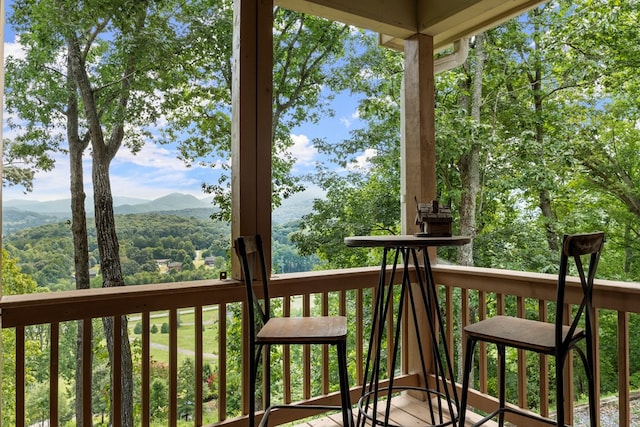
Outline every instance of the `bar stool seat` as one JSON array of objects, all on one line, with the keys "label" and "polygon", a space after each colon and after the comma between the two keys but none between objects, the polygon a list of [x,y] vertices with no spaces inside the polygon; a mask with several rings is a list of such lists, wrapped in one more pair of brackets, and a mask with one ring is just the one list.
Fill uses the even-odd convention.
[{"label": "bar stool seat", "polygon": [[[511,347],[529,350],[544,354],[554,354],[556,346],[555,324],[507,316],[495,316],[478,323],[472,324],[465,327],[465,332],[479,340],[486,342],[505,345]],[[585,335],[584,329],[576,328],[573,332],[570,341],[583,339]],[[562,326],[562,341],[567,341],[571,329],[568,325]]]}]

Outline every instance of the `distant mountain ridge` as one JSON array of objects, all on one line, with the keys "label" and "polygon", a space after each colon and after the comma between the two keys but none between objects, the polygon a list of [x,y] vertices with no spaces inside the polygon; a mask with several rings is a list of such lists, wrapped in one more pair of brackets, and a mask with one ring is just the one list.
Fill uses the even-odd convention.
[{"label": "distant mountain ridge", "polygon": [[[3,217],[2,226],[2,232],[6,235],[18,230],[49,223],[54,223],[67,220],[71,218],[70,198],[61,200],[47,201],[9,200],[3,201],[2,213]],[[184,216],[191,216],[201,218],[206,218],[212,214],[215,208],[210,197],[199,199],[191,194],[174,193],[152,200],[114,197],[114,208],[115,214],[174,213]],[[274,224],[282,224],[297,220],[312,211],[313,199],[323,196],[320,189],[311,189],[293,196],[283,201],[282,205],[274,210],[272,220]],[[85,207],[88,216],[93,217],[93,199],[88,199]]]},{"label": "distant mountain ridge", "polygon": [[[211,208],[210,198],[199,199],[192,195],[177,193],[173,193],[153,200],[140,199],[123,197],[114,197],[114,210],[116,214],[139,213],[205,208]],[[60,200],[49,201],[9,200],[3,201],[3,210],[10,209],[25,211],[52,216],[63,217],[69,217],[71,214],[71,203],[70,199],[62,199]],[[93,199],[88,197],[85,206],[88,215],[93,215]]]}]

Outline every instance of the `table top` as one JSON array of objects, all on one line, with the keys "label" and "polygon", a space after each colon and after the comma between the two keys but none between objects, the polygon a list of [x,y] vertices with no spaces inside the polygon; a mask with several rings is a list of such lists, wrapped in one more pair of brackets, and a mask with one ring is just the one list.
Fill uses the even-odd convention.
[{"label": "table top", "polygon": [[349,237],[344,239],[346,246],[351,247],[411,247],[418,248],[442,246],[461,246],[471,242],[471,238],[467,236],[427,236],[403,235],[384,235],[382,236],[357,236]]}]

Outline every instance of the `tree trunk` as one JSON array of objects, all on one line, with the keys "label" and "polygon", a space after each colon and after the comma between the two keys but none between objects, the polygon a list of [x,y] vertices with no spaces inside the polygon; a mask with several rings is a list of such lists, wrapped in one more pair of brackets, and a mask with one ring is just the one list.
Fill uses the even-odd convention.
[{"label": "tree trunk", "polygon": [[[110,155],[105,155],[105,150],[93,149],[93,177],[95,221],[100,259],[101,271],[103,279],[103,287],[124,286],[119,255],[119,244],[116,231],[109,171],[109,166],[111,159]],[[121,342],[122,348],[121,360],[122,364],[122,375],[120,379],[113,378],[113,368],[111,372],[111,382],[121,380],[122,392],[121,402],[122,414],[114,414],[111,409],[111,419],[120,416],[124,427],[133,426],[133,397],[132,362],[128,334],[127,320],[126,316],[122,316]],[[112,368],[114,359],[113,348],[114,339],[113,332],[113,318],[103,318],[103,325]],[[113,395],[111,395],[112,403],[109,407],[113,408]]]},{"label": "tree trunk", "polygon": [[[94,197],[94,211],[103,287],[124,286],[119,255],[119,247],[113,209],[113,202],[109,171],[110,163],[115,156],[122,143],[124,136],[124,123],[117,123],[113,125],[108,143],[106,143],[95,96],[78,39],[75,34],[69,34],[68,38],[69,56],[74,82],[81,96],[88,127],[88,131],[92,147],[92,178]],[[133,427],[133,392],[132,361],[128,333],[127,320],[124,315],[122,319],[121,344],[121,378],[117,379],[113,378],[113,318],[104,318],[103,323],[108,350],[111,362],[111,380],[113,385],[116,380],[121,381],[122,390],[121,401],[122,414],[114,414],[113,393],[111,397],[111,420],[121,417],[123,427]],[[122,82],[121,91],[117,101],[118,108],[126,110],[130,87],[129,79],[125,78]],[[123,75],[130,76],[134,74],[136,61],[135,54],[128,58]],[[138,22],[143,26],[145,8]]]},{"label": "tree trunk", "polygon": [[[542,124],[543,106],[542,84],[541,80],[542,76],[541,66],[539,62],[536,62],[535,77],[532,82],[536,122],[535,127],[535,136],[538,149],[538,158],[541,163],[539,166],[542,170],[546,170],[545,160],[544,139],[544,129]],[[538,181],[539,207],[543,216],[548,245],[552,252],[556,252],[559,250],[557,236],[554,230],[557,219],[553,211],[551,203],[551,198],[544,174]]]},{"label": "tree trunk", "polygon": [[[471,136],[472,141],[468,150],[460,158],[459,165],[462,187],[460,206],[460,235],[475,237],[476,231],[476,220],[477,200],[480,183],[480,153],[482,145],[480,139],[480,135],[476,134]],[[475,124],[480,124],[480,114],[482,103],[482,90],[485,53],[483,48],[484,40],[484,34],[476,35],[475,46],[475,59],[473,72],[472,93],[470,109],[468,103],[468,98],[466,98],[466,108]],[[473,243],[459,247],[457,258],[458,265],[473,266]]]},{"label": "tree trunk", "polygon": [[[539,207],[542,214],[548,245],[550,250],[555,253],[559,250],[558,243],[558,237],[555,231],[555,226],[557,222],[557,217],[553,211],[551,198],[544,175],[538,181],[538,187]],[[535,128],[537,147],[539,148],[538,157],[541,163],[539,166],[542,170],[545,170],[544,130],[541,123],[543,111],[543,105],[540,80],[541,74],[539,67],[536,70],[537,77],[533,83],[534,95],[534,101],[536,116],[538,119]]]},{"label": "tree trunk", "polygon": [[[67,66],[69,100],[67,104],[67,136],[69,148],[70,166],[70,190],[71,194],[72,230],[74,250],[74,265],[76,289],[86,289],[90,288],[89,255],[85,205],[85,194],[83,184],[83,172],[82,155],[88,144],[88,138],[81,139],[79,135],[79,118],[78,101],[75,86],[71,77],[71,65],[68,61]],[[75,390],[76,426],[83,427],[83,393],[82,389],[83,381],[83,363],[92,364],[92,360],[83,361],[82,344],[84,334],[82,321],[78,321],[76,356],[78,361],[76,365]]]},{"label": "tree trunk", "polygon": [[[538,51],[538,45],[535,46],[534,67],[534,74],[529,76],[529,82],[531,86],[533,96],[535,117],[535,136],[538,152],[536,157],[540,162],[539,167],[542,171],[547,170],[545,158],[544,139],[545,132],[543,125],[543,103],[544,97],[542,85],[542,65]],[[547,180],[543,173],[537,180],[538,189],[539,205],[543,218],[546,235],[549,248],[553,253],[559,251],[558,242],[558,237],[555,231],[555,227],[557,223],[557,218],[552,208],[551,201],[551,197]],[[540,31],[537,24],[535,24],[535,33]],[[540,13],[535,11],[532,13]]]},{"label": "tree trunk", "polygon": [[554,253],[559,251],[557,235],[554,230],[554,226],[557,221],[557,219],[552,209],[551,202],[551,198],[547,189],[540,189],[539,197],[540,203],[540,208],[545,222],[544,222],[548,245],[550,250]]},{"label": "tree trunk", "polygon": [[624,266],[624,272],[626,276],[630,273],[632,260],[634,255],[634,251],[632,250],[633,246],[633,240],[631,236],[631,224],[627,221],[624,228],[624,245],[625,249]]}]

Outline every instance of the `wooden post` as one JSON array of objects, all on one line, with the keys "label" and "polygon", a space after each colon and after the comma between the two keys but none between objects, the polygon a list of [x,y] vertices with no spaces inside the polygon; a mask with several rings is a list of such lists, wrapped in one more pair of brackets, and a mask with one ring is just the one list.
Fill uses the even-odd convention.
[{"label": "wooden post", "polygon": [[[5,15],[5,0],[0,0],[0,36],[3,41],[0,51],[0,93],[4,93],[4,37]],[[4,105],[4,97],[0,97],[0,123],[4,123],[3,117]],[[3,203],[2,198],[2,185],[0,185],[0,230],[2,226],[2,207]],[[0,255],[0,298],[3,294],[2,285],[2,261]],[[3,145],[3,126],[0,126],[0,152],[4,152]],[[2,418],[3,401],[0,395],[0,420]],[[0,344],[0,365],[4,356],[1,343]],[[0,178],[3,177],[3,171],[2,162],[0,162]],[[3,380],[1,372],[0,373],[0,388],[1,390]],[[2,246],[2,237],[0,234],[0,246]],[[0,326],[1,324],[1,318],[0,320]]]},{"label": "wooden post", "polygon": [[[271,153],[272,149],[271,132],[272,122],[273,4],[273,0],[234,0],[232,108],[232,223],[231,236],[232,240],[241,235],[261,234],[265,247],[266,265],[271,266]],[[249,385],[249,375],[244,375],[242,383],[243,409],[245,415],[248,411],[249,399],[255,398],[248,395]],[[243,346],[243,372],[249,372],[249,362],[252,352],[245,339]],[[241,265],[232,249],[232,276],[237,279],[241,279]],[[243,326],[243,336],[247,335],[245,310]]]},{"label": "wooden post", "polygon": [[[402,234],[412,234],[420,230],[415,223],[416,210],[415,199],[421,202],[428,202],[436,198],[436,189],[435,110],[435,84],[433,62],[433,38],[427,35],[417,34],[404,41],[405,67],[404,75],[402,127],[403,134],[401,176]],[[421,362],[418,356],[416,334],[406,306],[405,308],[403,346],[403,371],[422,373]],[[422,340],[422,349],[426,361],[429,370],[433,364],[430,339],[423,335]],[[417,307],[418,324],[426,325],[427,317],[432,314],[423,311],[420,303]],[[435,262],[435,250],[429,257]],[[419,290],[415,288],[414,295],[418,295]]]},{"label": "wooden post", "polygon": [[421,202],[428,202],[436,198],[436,168],[435,129],[435,85],[433,63],[433,39],[429,36],[417,34],[404,41],[405,66],[404,79],[403,125],[401,207],[402,205],[402,234],[412,234],[420,230],[414,223],[416,214],[415,197]]},{"label": "wooden post", "polygon": [[[272,34],[273,22],[273,0],[235,0],[234,6],[232,107],[232,226],[231,235],[233,240],[240,235],[261,234],[265,247],[267,265],[271,265],[271,169],[272,86],[273,42]],[[240,266],[236,257],[232,256],[233,278],[240,279]]]}]

